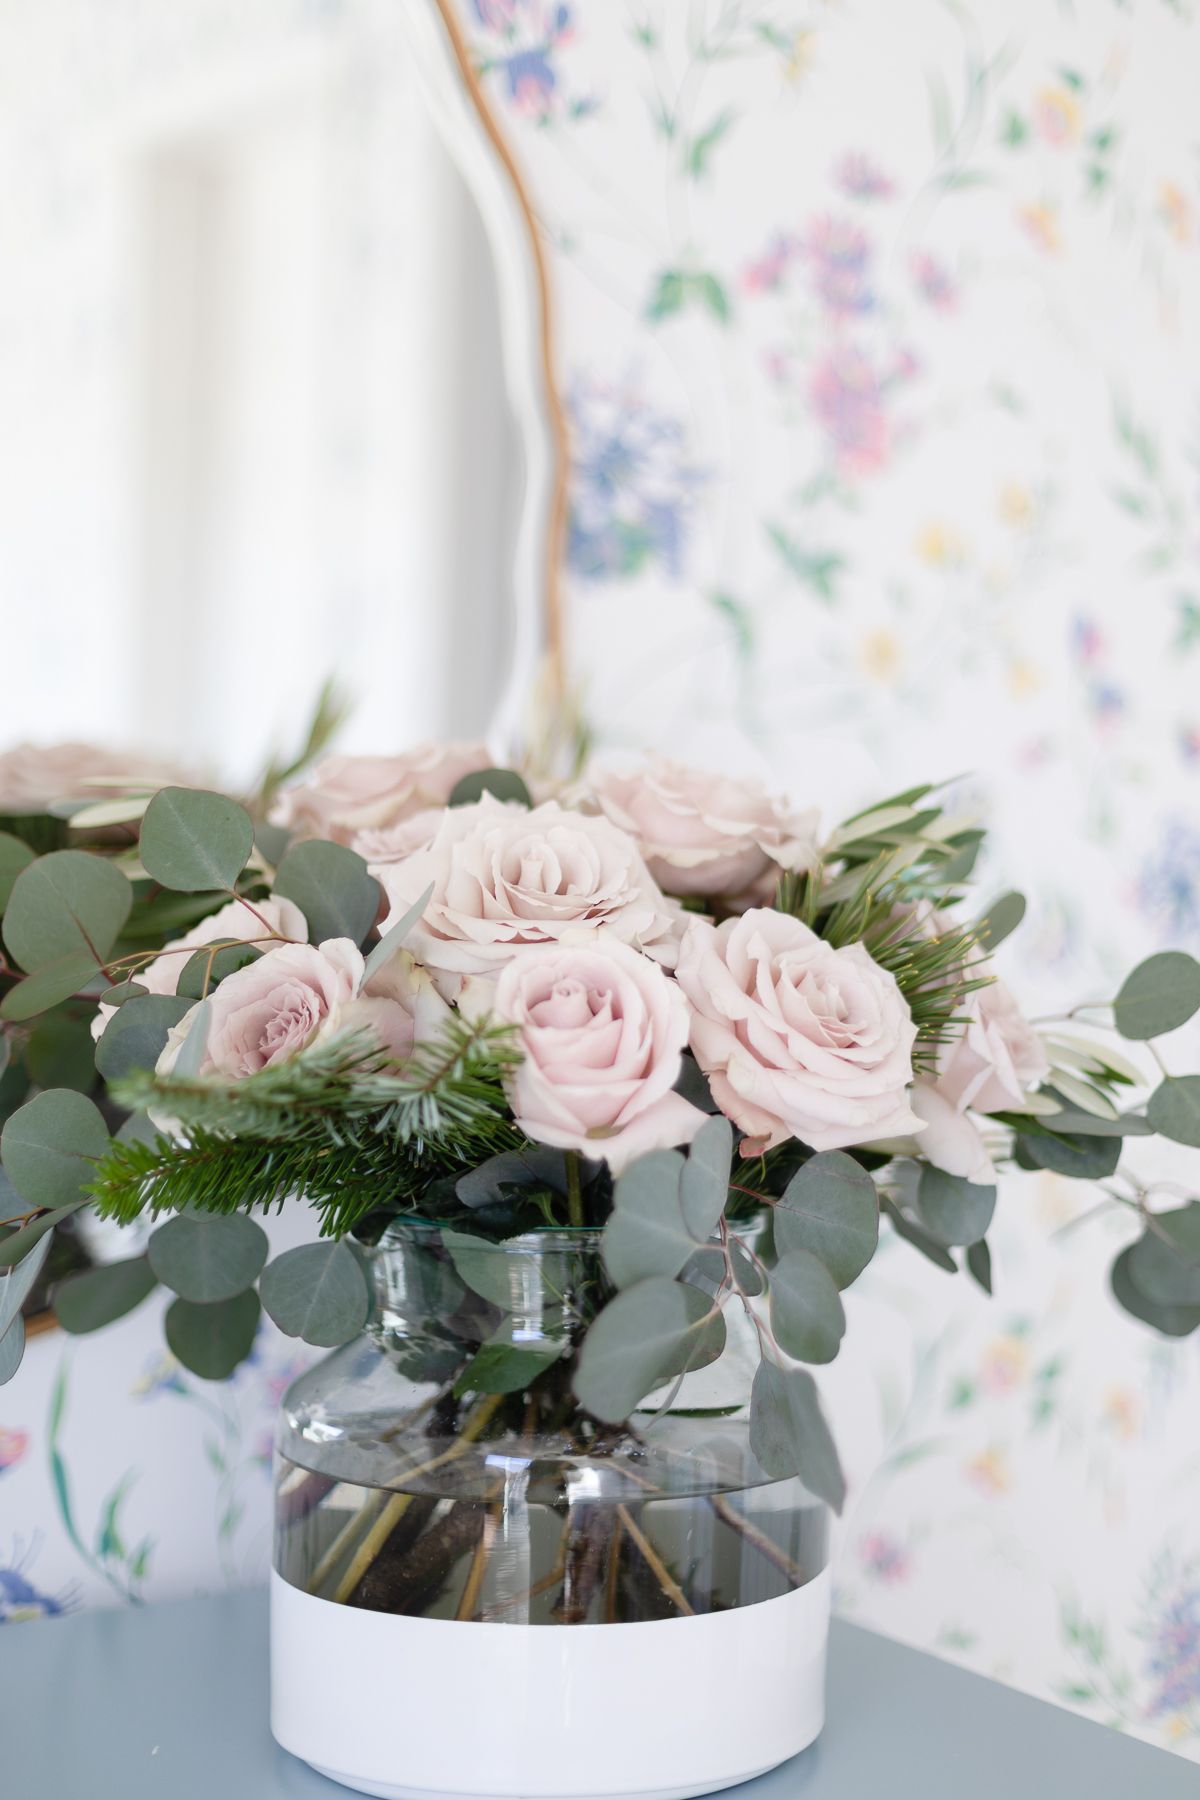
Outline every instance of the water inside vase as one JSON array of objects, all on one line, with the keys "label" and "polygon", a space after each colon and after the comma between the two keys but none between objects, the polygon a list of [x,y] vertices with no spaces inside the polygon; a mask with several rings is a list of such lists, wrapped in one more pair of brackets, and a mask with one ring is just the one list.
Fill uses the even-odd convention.
[{"label": "water inside vase", "polygon": [[627,1623],[717,1612],[778,1599],[815,1579],[828,1561],[828,1513],[797,1481],[777,1481],[721,1491],[705,1483],[665,1493],[623,1482],[616,1488],[588,1466],[548,1468],[524,1457],[480,1456],[472,1481],[442,1480],[429,1471],[403,1485],[376,1486],[342,1479],[278,1456],[275,1567],[287,1582],[318,1597],[360,1608],[428,1618],[539,1625]]}]

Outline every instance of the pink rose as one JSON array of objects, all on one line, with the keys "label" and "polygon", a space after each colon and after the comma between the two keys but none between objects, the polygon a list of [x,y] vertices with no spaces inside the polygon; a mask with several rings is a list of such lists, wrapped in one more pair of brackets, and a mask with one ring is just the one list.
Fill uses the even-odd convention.
[{"label": "pink rose", "polygon": [[[983,1113],[1023,1110],[1028,1090],[1038,1085],[1050,1071],[1048,1058],[1040,1037],[1024,1018],[1010,989],[999,979],[969,994],[963,1006],[968,1022],[961,1036],[942,1052],[936,1082],[937,1092],[961,1112],[969,1109]],[[986,963],[972,967],[972,974],[988,973]]]},{"label": "pink rose", "polygon": [[[208,1036],[200,1073],[240,1079],[292,1058],[315,1041],[369,1025],[392,1058],[403,1059],[411,1051],[419,1019],[425,1025],[431,1015],[425,1005],[428,983],[422,984],[410,960],[393,959],[380,974],[378,992],[374,979],[364,987],[365,963],[360,951],[349,938],[336,938],[318,945],[283,945],[226,977],[211,995]],[[156,1069],[169,1075],[194,1019],[194,1008],[172,1030]]]},{"label": "pink rose", "polygon": [[671,967],[677,953],[681,914],[659,891],[632,840],[607,820],[574,812],[550,801],[531,810],[486,796],[476,804],[446,810],[431,849],[377,871],[390,904],[384,931],[432,887],[433,895],[407,941],[415,957],[434,974],[448,1000],[457,998],[467,977],[494,978],[515,953],[527,946],[553,943],[584,928],[602,929]]},{"label": "pink rose", "polygon": [[427,808],[389,826],[363,829],[355,833],[350,846],[367,863],[371,873],[376,875],[385,866],[401,862],[420,851],[430,848],[440,826],[444,808]]},{"label": "pink rose", "polygon": [[0,813],[44,812],[53,802],[66,799],[91,799],[97,802],[119,796],[130,790],[150,790],[173,781],[188,782],[178,769],[142,752],[117,751],[77,742],[67,742],[45,746],[21,743],[0,756]]},{"label": "pink rose", "polygon": [[[194,950],[216,943],[268,940],[272,931],[284,938],[306,943],[308,933],[307,923],[299,908],[287,899],[273,897],[250,904],[235,899],[201,921],[182,936],[166,944],[153,961],[129,977],[153,995],[175,995],[182,972]],[[93,1038],[100,1038],[116,1008],[109,1005],[100,1005],[91,1027]]]},{"label": "pink rose", "polygon": [[587,776],[586,790],[605,814],[638,842],[650,870],[665,892],[681,896],[737,896],[765,882],[772,893],[779,870],[799,871],[817,864],[817,809],[795,812],[785,799],[770,796],[760,783],[697,770],[661,757],[632,772],[598,771]]},{"label": "pink rose", "polygon": [[305,780],[282,792],[271,809],[270,822],[303,837],[321,837],[349,845],[358,831],[388,828],[432,807],[444,806],[456,784],[466,775],[490,767],[493,760],[484,744],[425,745],[396,757],[336,755],[322,760]]},{"label": "pink rose", "polygon": [[949,1174],[961,1177],[978,1185],[991,1185],[996,1179],[995,1169],[977,1124],[968,1114],[960,1110],[940,1092],[938,1086],[925,1077],[916,1079],[911,1094],[911,1105],[924,1126],[918,1136],[881,1146],[894,1154],[918,1157]]},{"label": "pink rose", "polygon": [[510,1081],[510,1101],[517,1123],[532,1139],[606,1160],[614,1175],[643,1153],[689,1142],[705,1121],[705,1114],[673,1091],[688,1033],[688,1010],[682,992],[657,964],[609,936],[589,941],[530,949],[509,962],[496,983],[492,1017],[518,1027],[524,1057]]},{"label": "pink rose", "polygon": [[698,918],[689,923],[680,951],[677,979],[695,1008],[690,1042],[718,1105],[747,1135],[745,1154],[756,1155],[794,1136],[817,1151],[860,1144],[921,1127],[908,1098],[916,1029],[898,984],[858,943],[835,950],[797,919],[772,909],[753,909],[716,927]]}]

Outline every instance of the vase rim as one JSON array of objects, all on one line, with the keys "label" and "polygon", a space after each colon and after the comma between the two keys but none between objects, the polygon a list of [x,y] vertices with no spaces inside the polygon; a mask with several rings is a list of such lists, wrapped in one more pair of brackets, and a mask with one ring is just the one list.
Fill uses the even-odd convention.
[{"label": "vase rim", "polygon": [[[481,1250],[510,1254],[528,1254],[552,1249],[600,1251],[604,1232],[604,1226],[546,1225],[500,1240],[480,1236],[472,1240]],[[410,1214],[391,1220],[372,1249],[384,1251],[394,1248],[405,1238],[440,1237],[447,1231],[459,1231],[460,1227],[451,1222],[428,1219],[420,1215]]]}]

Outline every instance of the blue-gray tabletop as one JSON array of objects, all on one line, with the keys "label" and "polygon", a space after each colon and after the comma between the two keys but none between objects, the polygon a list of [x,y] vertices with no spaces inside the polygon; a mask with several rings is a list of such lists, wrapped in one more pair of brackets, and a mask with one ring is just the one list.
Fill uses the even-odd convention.
[{"label": "blue-gray tabletop", "polygon": [[[274,1745],[268,1726],[266,1595],[253,1591],[11,1626],[0,1632],[0,1793],[7,1800],[327,1800],[347,1794]],[[788,1764],[737,1791],[751,1800],[874,1800],[1123,1800],[1200,1800],[1200,1771],[1196,1765],[848,1624],[834,1623],[831,1645],[827,1727],[817,1744]],[[731,1671],[731,1703],[754,1706],[754,1695],[738,1691],[736,1671]],[[397,1690],[397,1730],[403,1732],[403,1688]],[[481,1793],[486,1793],[486,1752],[481,1748]],[[464,1695],[464,1729],[469,1729],[470,1699]]]}]

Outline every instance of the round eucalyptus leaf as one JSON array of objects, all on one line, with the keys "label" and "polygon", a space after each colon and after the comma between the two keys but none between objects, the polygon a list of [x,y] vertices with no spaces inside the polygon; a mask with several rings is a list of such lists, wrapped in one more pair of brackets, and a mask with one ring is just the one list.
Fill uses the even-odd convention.
[{"label": "round eucalyptus leaf", "polygon": [[1200,963],[1183,951],[1167,951],[1153,955],[1135,968],[1122,985],[1114,1005],[1114,1022],[1121,1035],[1130,1040],[1148,1040],[1172,1031],[1187,1022],[1200,1008]]},{"label": "round eucalyptus leaf", "polygon": [[1011,891],[1004,894],[994,902],[974,926],[974,932],[981,946],[990,953],[1020,925],[1025,915],[1027,902],[1020,892]]},{"label": "round eucalyptus leaf", "polygon": [[0,832],[0,914],[6,907],[16,878],[35,858],[36,852],[22,840],[7,832]]},{"label": "round eucalyptus leaf", "polygon": [[346,847],[321,840],[310,840],[293,845],[287,852],[278,867],[274,889],[276,896],[292,900],[306,917],[311,941],[316,945],[330,938],[346,937],[359,945],[377,920],[381,891],[362,858]]},{"label": "round eucalyptus leaf", "polygon": [[88,1025],[82,1020],[61,1012],[51,1012],[39,1021],[31,1033],[26,1046],[26,1063],[32,1080],[41,1088],[61,1087],[84,1093],[89,1093],[96,1083],[95,1046]]},{"label": "round eucalyptus leaf", "polygon": [[248,861],[253,848],[253,827],[245,808],[226,796],[203,790],[167,786],[153,795],[142,822],[139,844],[142,865],[155,882],[175,892],[194,893],[231,889]]},{"label": "round eucalyptus leaf", "polygon": [[677,1374],[704,1366],[719,1357],[726,1341],[724,1319],[705,1293],[666,1277],[653,1277],[622,1291],[601,1311],[585,1337],[575,1377],[575,1392],[582,1406],[596,1418],[617,1424],[627,1420],[647,1394]]},{"label": "round eucalyptus leaf", "polygon": [[167,1042],[170,1030],[191,1010],[192,1002],[174,996],[149,994],[131,999],[121,1006],[109,1021],[95,1048],[95,1065],[107,1082],[117,1082],[135,1070],[153,1070]]},{"label": "round eucalyptus leaf", "polygon": [[259,1297],[252,1288],[226,1300],[204,1305],[177,1297],[168,1307],[164,1323],[168,1347],[179,1362],[191,1372],[207,1380],[227,1380],[250,1353],[257,1333],[261,1314]]},{"label": "round eucalyptus leaf", "polygon": [[15,1264],[7,1273],[0,1274],[0,1337],[6,1333],[14,1319],[18,1317],[44,1266],[51,1248],[51,1237],[47,1229],[17,1261],[13,1252],[9,1253]]},{"label": "round eucalyptus leaf", "polygon": [[23,1318],[18,1314],[11,1322],[7,1329],[0,1338],[0,1386],[4,1385],[15,1376],[22,1360],[25,1344],[25,1330]]},{"label": "round eucalyptus leaf", "polygon": [[264,1268],[260,1281],[262,1305],[282,1332],[321,1347],[335,1347],[354,1337],[365,1326],[371,1297],[362,1262],[344,1242],[322,1242],[287,1250]]},{"label": "round eucalyptus leaf", "polygon": [[447,804],[452,807],[475,803],[487,792],[501,802],[515,802],[532,809],[533,801],[526,784],[519,774],[509,769],[490,768],[470,773],[461,778],[451,791]]},{"label": "round eucalyptus leaf", "polygon": [[47,965],[13,986],[0,1002],[0,1017],[12,1022],[21,1022],[46,1012],[87,987],[97,974],[97,963],[88,951],[76,951]]},{"label": "round eucalyptus leaf", "polygon": [[1146,1112],[1147,1120],[1153,1129],[1170,1140],[1193,1147],[1200,1147],[1200,1075],[1175,1078],[1166,1078],[1149,1098]]},{"label": "round eucalyptus leaf", "polygon": [[1072,1179],[1089,1180],[1103,1179],[1114,1172],[1122,1152],[1122,1138],[1117,1136],[1104,1137],[1091,1134],[1074,1138],[1061,1138],[1048,1132],[1019,1134],[1016,1140],[1016,1159],[1019,1166],[1043,1169]]},{"label": "round eucalyptus leaf", "polygon": [[857,1161],[840,1150],[820,1153],[806,1162],[788,1184],[772,1215],[778,1251],[808,1250],[820,1259],[840,1289],[850,1286],[877,1251],[879,1231],[879,1201],[873,1180]]},{"label": "round eucalyptus leaf", "polygon": [[1131,1263],[1134,1246],[1130,1246],[1120,1253],[1110,1270],[1110,1284],[1114,1297],[1123,1310],[1169,1337],[1181,1338],[1189,1335],[1200,1326],[1200,1305],[1160,1305],[1146,1298],[1132,1278]]},{"label": "round eucalyptus leaf", "polygon": [[676,1151],[654,1151],[631,1164],[615,1185],[613,1212],[603,1233],[603,1257],[609,1275],[618,1287],[628,1287],[651,1276],[676,1276],[696,1249],[697,1242],[684,1221],[681,1199],[683,1160]]},{"label": "round eucalyptus leaf", "polygon": [[1127,1268],[1131,1280],[1148,1301],[1161,1306],[1200,1306],[1200,1202],[1193,1201],[1180,1208],[1156,1214],[1138,1241],[1131,1247]]},{"label": "round eucalyptus leaf", "polygon": [[996,1186],[975,1184],[927,1164],[921,1171],[916,1194],[916,1206],[921,1222],[937,1241],[948,1247],[968,1245],[983,1239],[991,1224],[996,1202]]},{"label": "round eucalyptus leaf", "polygon": [[134,980],[126,980],[104,990],[98,997],[101,1004],[118,1008],[128,1000],[148,994],[150,990],[141,982]]},{"label": "round eucalyptus leaf", "polygon": [[3,933],[6,946],[19,966],[33,974],[70,956],[86,952],[94,969],[109,955],[130,913],[134,893],[124,874],[111,862],[85,851],[65,850],[48,854],[29,864],[16,878],[4,916]]},{"label": "round eucalyptus leaf", "polygon": [[[2,1287],[6,1271],[22,1263],[35,1247],[59,1224],[77,1213],[87,1202],[81,1199],[67,1205],[47,1211],[0,1239],[0,1285]],[[46,1253],[50,1249],[47,1240]]]},{"label": "round eucalyptus leaf", "polygon": [[203,948],[196,951],[185,963],[178,979],[176,992],[181,998],[196,1001],[206,998],[225,977],[259,958],[261,951],[255,945],[241,943],[227,945],[219,949]]},{"label": "round eucalyptus leaf", "polygon": [[802,1362],[827,1363],[837,1356],[846,1325],[845,1314],[834,1278],[814,1254],[801,1248],[786,1252],[770,1272],[769,1299],[772,1328],[780,1347],[790,1356]]},{"label": "round eucalyptus leaf", "polygon": [[138,1257],[100,1265],[57,1283],[51,1291],[51,1303],[61,1326],[70,1334],[85,1334],[103,1328],[124,1316],[146,1299],[156,1286],[156,1279],[145,1257]]},{"label": "round eucalyptus leaf", "polygon": [[967,1269],[980,1288],[990,1297],[993,1292],[992,1267],[990,1249],[985,1239],[979,1239],[968,1247],[965,1260]]},{"label": "round eucalyptus leaf", "polygon": [[813,1377],[804,1369],[783,1368],[764,1359],[756,1373],[752,1387],[749,1437],[751,1449],[766,1474],[779,1480],[796,1475],[810,1491],[840,1513],[845,1497],[845,1482],[833,1438],[822,1411]]},{"label": "round eucalyptus leaf", "polygon": [[690,1143],[680,1182],[680,1197],[684,1221],[689,1232],[696,1241],[703,1243],[713,1234],[722,1216],[728,1196],[733,1139],[732,1126],[727,1118],[717,1115],[707,1120]]},{"label": "round eucalyptus leaf", "polygon": [[110,1135],[98,1108],[85,1097],[66,1089],[54,1089],[38,1094],[9,1117],[0,1136],[0,1150],[4,1168],[17,1190],[32,1205],[54,1208],[64,1206],[83,1197],[81,1190],[93,1179],[96,1163],[107,1151]]},{"label": "round eucalyptus leaf", "polygon": [[152,1232],[147,1248],[147,1257],[158,1280],[182,1298],[202,1304],[229,1299],[253,1285],[267,1260],[268,1238],[260,1226],[244,1214],[184,1214],[172,1218]]}]

